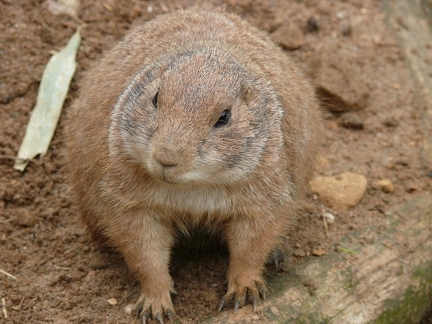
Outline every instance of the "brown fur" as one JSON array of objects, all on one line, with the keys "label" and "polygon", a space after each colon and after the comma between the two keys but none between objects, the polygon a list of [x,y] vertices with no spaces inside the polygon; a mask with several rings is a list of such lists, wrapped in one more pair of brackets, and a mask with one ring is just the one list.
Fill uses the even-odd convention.
[{"label": "brown fur", "polygon": [[[71,181],[83,219],[93,232],[102,234],[120,251],[142,285],[142,293],[137,305],[145,319],[149,315],[159,318],[174,313],[170,295],[174,286],[168,270],[171,249],[177,232],[186,233],[196,227],[222,231],[231,252],[226,300],[234,298],[242,305],[247,294],[256,300],[265,288],[261,274],[266,258],[296,218],[296,206],[303,193],[314,163],[320,122],[318,109],[312,88],[289,58],[269,40],[268,36],[234,15],[195,8],[158,17],[134,30],[107,54],[97,68],[90,72],[82,85],[80,95],[69,112],[66,130]],[[214,124],[225,109],[232,109],[229,124],[215,129]],[[151,103],[158,91],[157,108]]]}]

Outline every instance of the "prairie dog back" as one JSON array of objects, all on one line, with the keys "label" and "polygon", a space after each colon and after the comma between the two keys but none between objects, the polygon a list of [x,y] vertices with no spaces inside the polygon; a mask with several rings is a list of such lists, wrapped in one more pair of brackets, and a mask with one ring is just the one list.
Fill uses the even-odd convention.
[{"label": "prairie dog back", "polygon": [[320,114],[313,90],[296,66],[266,35],[237,16],[218,11],[194,8],[161,16],[133,30],[103,58],[100,64],[87,75],[78,98],[70,109],[66,131],[71,181],[83,220],[93,232],[102,235],[118,248],[141,283],[142,292],[137,304],[138,313],[144,322],[151,317],[162,320],[164,316],[171,317],[175,314],[170,295],[175,289],[168,270],[171,249],[177,232],[199,227],[222,231],[230,250],[230,265],[228,273],[228,291],[222,298],[221,309],[226,302],[234,300],[235,310],[249,299],[255,304],[266,289],[261,275],[266,258],[295,220],[297,203],[304,193],[306,181],[312,171],[320,127]]}]

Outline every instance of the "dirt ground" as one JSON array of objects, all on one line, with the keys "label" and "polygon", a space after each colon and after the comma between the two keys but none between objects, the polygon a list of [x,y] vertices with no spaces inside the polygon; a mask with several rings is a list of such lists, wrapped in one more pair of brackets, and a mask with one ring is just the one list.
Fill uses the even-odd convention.
[{"label": "dirt ground", "polygon": [[[13,279],[0,272],[0,300],[4,298],[7,320],[0,306],[0,323],[129,323],[135,320],[124,312],[125,306],[135,302],[139,295],[139,286],[119,256],[114,251],[102,250],[93,245],[78,219],[76,206],[70,197],[66,180],[63,142],[64,112],[47,155],[32,162],[24,173],[13,170],[11,157],[16,156],[31,112],[35,104],[38,87],[43,70],[52,53],[62,48],[79,25],[84,23],[82,44],[77,58],[78,66],[64,109],[68,108],[77,92],[78,85],[83,76],[100,58],[103,51],[109,48],[131,28],[161,13],[193,5],[196,1],[83,0],[77,18],[63,14],[55,15],[49,10],[49,0],[0,0],[0,177],[0,268],[18,279]],[[345,212],[330,209],[312,195],[308,200],[299,223],[288,240],[295,255],[289,258],[285,267],[311,254],[316,247],[330,252],[344,235],[369,225],[386,226],[386,211],[414,195],[431,189],[431,171],[421,165],[419,156],[423,135],[421,129],[423,106],[417,103],[415,89],[403,56],[392,33],[386,26],[377,0],[273,0],[220,0],[211,2],[243,16],[252,23],[269,32],[283,45],[316,84],[326,109],[343,105],[348,112],[327,112],[325,118],[326,135],[317,175],[335,175],[347,170],[364,175],[368,181],[368,188],[360,204]],[[217,313],[220,298],[224,294],[227,254],[223,252],[204,252],[185,256],[181,253],[175,257],[173,272],[177,296],[173,299],[178,318],[182,323],[194,323]],[[332,79],[336,84],[328,84],[318,76],[318,72],[329,57],[339,64],[338,75]],[[335,214],[335,222],[329,225],[327,237],[320,216],[323,210]],[[395,187],[393,192],[385,193],[374,183],[383,179],[389,179]],[[322,86],[336,86],[335,94],[349,91],[345,98],[339,99],[324,91]],[[278,30],[286,25],[292,41],[284,45]],[[266,276],[284,275],[269,266]]]}]

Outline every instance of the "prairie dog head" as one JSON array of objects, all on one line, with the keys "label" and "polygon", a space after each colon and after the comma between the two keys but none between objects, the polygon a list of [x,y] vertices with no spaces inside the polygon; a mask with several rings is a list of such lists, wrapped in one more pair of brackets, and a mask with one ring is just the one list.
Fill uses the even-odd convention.
[{"label": "prairie dog head", "polygon": [[144,171],[154,178],[168,184],[232,184],[254,172],[265,154],[274,154],[275,146],[282,146],[281,124],[282,110],[275,94],[270,85],[260,79],[231,55],[216,49],[202,48],[176,55],[167,55],[158,61],[147,66],[137,75],[121,95],[112,112],[109,134],[110,155],[113,159],[119,154],[124,154],[141,165]]}]

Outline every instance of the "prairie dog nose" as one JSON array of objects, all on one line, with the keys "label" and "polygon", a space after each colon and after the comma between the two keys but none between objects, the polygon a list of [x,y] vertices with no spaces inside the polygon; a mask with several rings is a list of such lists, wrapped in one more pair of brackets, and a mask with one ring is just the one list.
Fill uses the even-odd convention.
[{"label": "prairie dog nose", "polygon": [[154,158],[161,166],[166,167],[173,167],[178,165],[179,161],[180,150],[176,148],[172,144],[168,144],[166,145],[160,145],[156,147],[153,153]]}]

